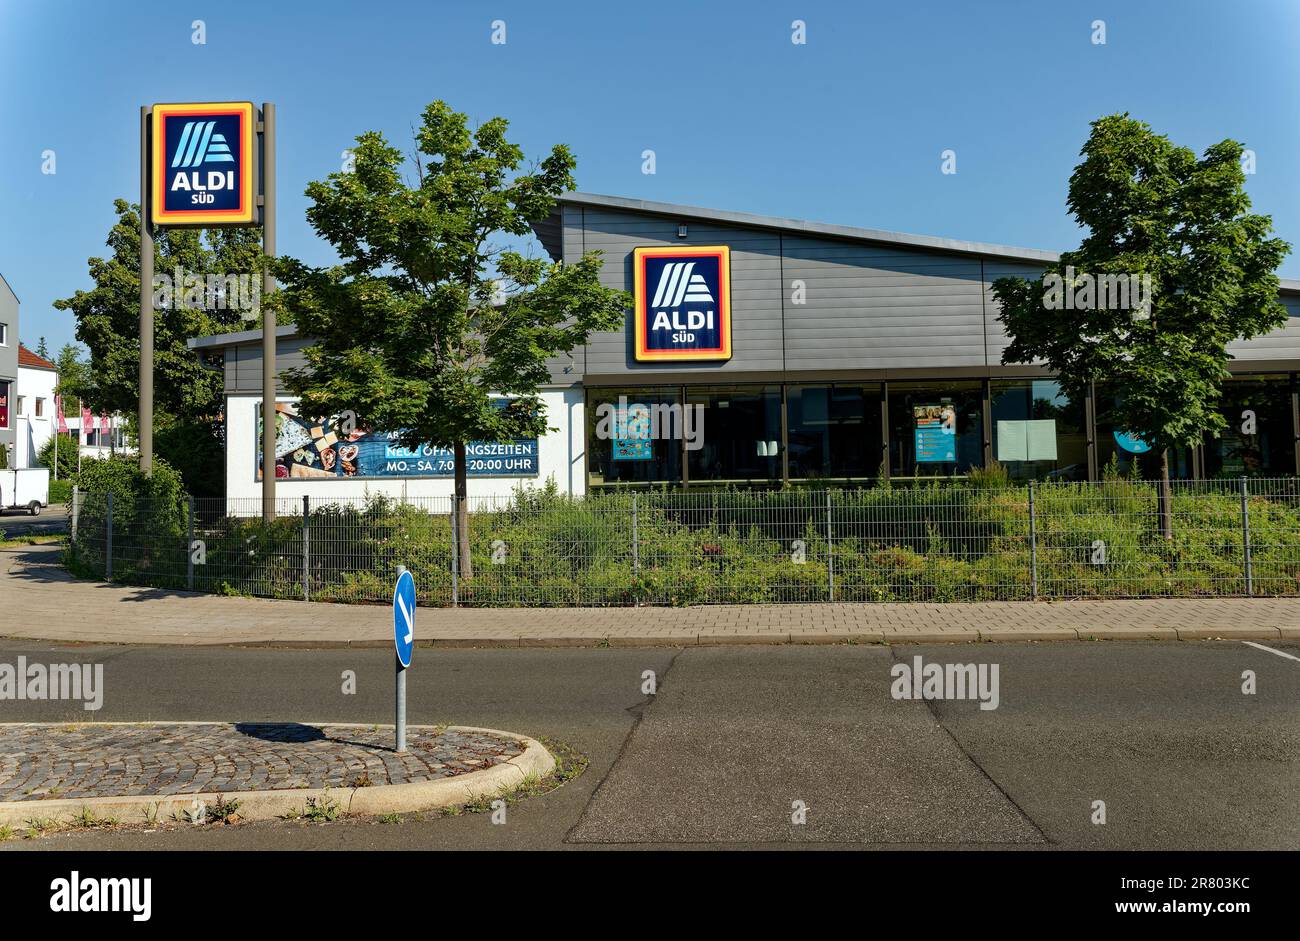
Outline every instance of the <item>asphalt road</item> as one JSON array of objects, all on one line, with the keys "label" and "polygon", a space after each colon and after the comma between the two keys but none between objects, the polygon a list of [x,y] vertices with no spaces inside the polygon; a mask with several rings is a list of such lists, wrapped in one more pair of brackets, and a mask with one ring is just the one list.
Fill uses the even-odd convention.
[{"label": "asphalt road", "polygon": [[[484,725],[564,741],[591,757],[588,772],[558,790],[511,806],[505,826],[480,815],[381,822],[366,818],[319,825],[273,822],[155,832],[92,832],[6,842],[3,849],[538,848],[709,846],[917,848],[1300,849],[1300,662],[1237,642],[1117,643],[929,646],[796,646],[671,648],[419,650],[408,680],[410,722]],[[107,698],[96,720],[392,721],[392,653],[380,650],[77,647],[0,641],[0,663],[24,654],[48,662],[104,662]],[[890,696],[891,667],[919,655],[927,662],[998,664],[999,708],[982,711],[974,701],[897,701]],[[86,721],[79,704],[0,701],[2,721]],[[357,694],[341,694],[343,670],[357,672]],[[1242,694],[1242,672],[1255,671],[1259,692]],[[790,822],[795,800],[807,805],[806,823]],[[656,673],[656,695],[641,693],[646,670]],[[1092,823],[1096,800],[1106,801],[1106,824]],[[1268,645],[1300,658],[1300,643]]]},{"label": "asphalt road", "polygon": [[67,504],[51,504],[34,517],[24,510],[6,510],[0,513],[0,533],[5,538],[13,538],[21,536],[36,536],[66,533],[69,529],[70,519]]}]

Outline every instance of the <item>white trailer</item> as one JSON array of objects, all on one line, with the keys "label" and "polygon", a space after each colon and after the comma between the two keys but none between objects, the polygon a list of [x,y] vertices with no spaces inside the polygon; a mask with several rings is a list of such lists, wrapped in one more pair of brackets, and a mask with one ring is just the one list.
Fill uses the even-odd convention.
[{"label": "white trailer", "polygon": [[19,509],[27,511],[32,516],[38,515],[44,507],[48,506],[49,494],[49,470],[45,468],[29,468],[25,469],[0,470],[0,512],[6,509]]}]

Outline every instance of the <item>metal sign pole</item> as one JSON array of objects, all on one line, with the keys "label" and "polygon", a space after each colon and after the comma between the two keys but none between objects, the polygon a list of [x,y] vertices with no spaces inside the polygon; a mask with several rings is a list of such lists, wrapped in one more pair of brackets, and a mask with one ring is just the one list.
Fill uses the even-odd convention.
[{"label": "metal sign pole", "polygon": [[[154,243],[149,218],[150,207],[149,198],[150,170],[149,140],[152,108],[141,105],[140,112],[141,129],[140,192],[140,299],[139,322],[140,349],[139,368],[139,465],[142,472],[151,476],[153,455],[153,392],[154,318],[152,287],[154,272]],[[77,456],[80,461],[80,439]],[[81,427],[78,437],[85,432]]]},{"label": "metal sign pole", "polygon": [[[262,305],[263,321],[262,355],[263,361],[262,384],[263,452],[262,480],[263,518],[268,522],[275,518],[276,468],[276,392],[277,318],[273,307],[265,301],[275,289],[275,280],[269,269],[264,272]],[[267,259],[274,257],[276,249],[276,193],[275,104],[264,102],[262,110],[262,214],[263,252]]]},{"label": "metal sign pole", "polygon": [[[400,754],[405,753],[406,749],[406,669],[403,665],[399,656],[395,655],[396,682],[395,705],[395,751]],[[407,570],[405,565],[397,565],[399,579]]]}]

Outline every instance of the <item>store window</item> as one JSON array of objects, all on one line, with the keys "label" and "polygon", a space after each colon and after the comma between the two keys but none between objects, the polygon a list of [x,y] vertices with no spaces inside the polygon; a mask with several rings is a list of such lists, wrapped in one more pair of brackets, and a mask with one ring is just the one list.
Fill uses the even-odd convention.
[{"label": "store window", "polygon": [[1220,410],[1228,425],[1216,436],[1207,436],[1203,451],[1206,477],[1290,476],[1295,474],[1295,450],[1291,380],[1285,373],[1229,379],[1224,384]]},{"label": "store window", "polygon": [[1072,401],[1062,392],[1058,383],[1050,379],[1016,379],[1012,380],[992,380],[990,386],[993,456],[1008,472],[1013,479],[1088,480],[1087,438],[1084,400]]},{"label": "store window", "polygon": [[836,482],[848,482],[879,477],[884,456],[882,448],[881,387],[879,383],[790,386],[787,390],[788,459],[790,480],[823,479]]},{"label": "store window", "polygon": [[731,484],[742,485],[782,480],[781,427],[781,395],[779,385],[687,388],[687,403],[700,427],[699,446],[686,449],[689,484]]},{"label": "store window", "polygon": [[959,475],[982,464],[983,451],[982,386],[978,380],[943,383],[888,382],[888,390],[891,476],[903,478]]},{"label": "store window", "polygon": [[[1115,397],[1107,393],[1104,386],[1099,385],[1094,388],[1098,472],[1104,477],[1108,470],[1126,475],[1136,472],[1142,479],[1152,480],[1160,478],[1160,453],[1143,440],[1140,432],[1118,427],[1112,414],[1117,401]],[[1195,475],[1195,466],[1191,448],[1170,449],[1169,456],[1169,474],[1172,479],[1192,479]]]},{"label": "store window", "polygon": [[628,387],[630,388],[588,389],[586,403],[587,442],[589,486],[593,488],[680,481],[682,476],[682,438],[686,431],[678,387]]}]

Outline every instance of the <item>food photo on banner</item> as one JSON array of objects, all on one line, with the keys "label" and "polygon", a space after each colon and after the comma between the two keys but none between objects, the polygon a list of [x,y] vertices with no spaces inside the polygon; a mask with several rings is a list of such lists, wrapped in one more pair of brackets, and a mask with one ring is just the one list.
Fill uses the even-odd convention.
[{"label": "food photo on banner", "polygon": [[[400,431],[372,431],[358,427],[343,433],[337,419],[315,420],[301,416],[295,402],[276,402],[276,479],[326,479],[400,477],[454,477],[454,457],[451,449],[425,445],[412,449],[400,445]],[[539,470],[538,443],[537,438],[518,438],[505,442],[471,442],[466,445],[467,475],[471,477],[537,477]],[[257,415],[255,479],[261,480],[262,456],[261,401],[251,404]]]}]

